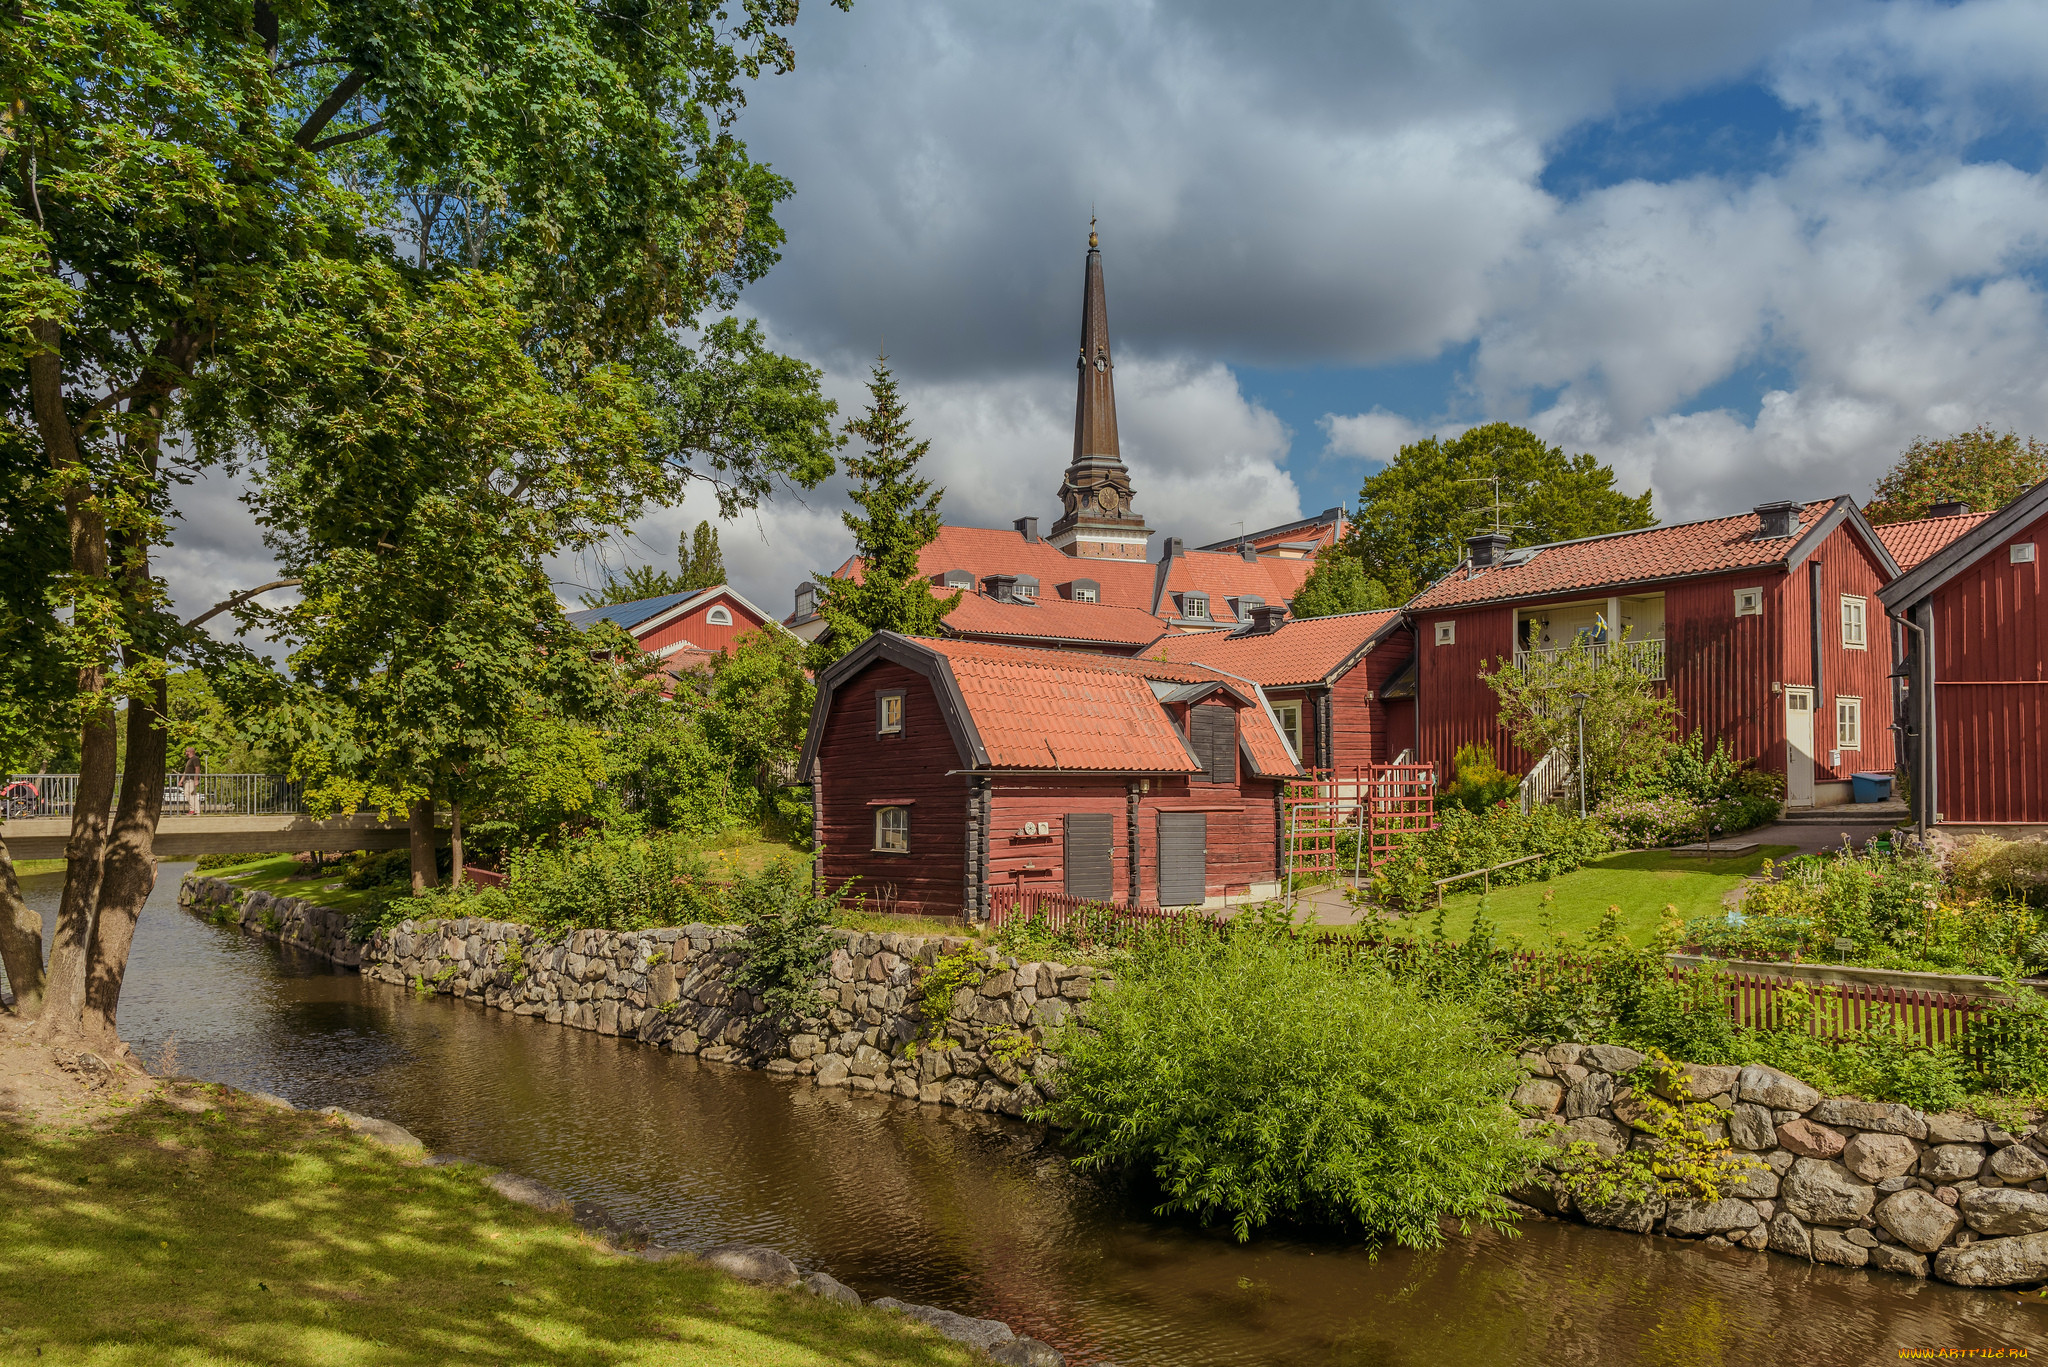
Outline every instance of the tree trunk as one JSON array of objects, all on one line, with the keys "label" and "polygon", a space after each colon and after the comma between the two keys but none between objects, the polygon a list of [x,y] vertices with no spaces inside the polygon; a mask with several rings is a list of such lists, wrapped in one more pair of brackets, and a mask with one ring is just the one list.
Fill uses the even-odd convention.
[{"label": "tree trunk", "polygon": [[22,1019],[35,1019],[41,1011],[44,995],[42,918],[26,906],[4,838],[0,840],[0,962],[4,965],[14,997],[13,1013]]},{"label": "tree trunk", "polygon": [[464,855],[462,831],[462,817],[460,803],[451,800],[451,888],[460,889],[463,883],[464,865]]},{"label": "tree trunk", "polygon": [[127,719],[128,745],[120,801],[108,847],[88,965],[82,1033],[105,1049],[118,1051],[117,1012],[127,961],[140,911],[155,886],[158,868],[152,845],[160,816],[165,777],[167,681],[159,676],[148,704],[139,696],[130,700]]},{"label": "tree trunk", "polygon": [[434,803],[429,799],[412,802],[409,809],[409,835],[412,895],[419,896],[438,885],[435,851]]}]

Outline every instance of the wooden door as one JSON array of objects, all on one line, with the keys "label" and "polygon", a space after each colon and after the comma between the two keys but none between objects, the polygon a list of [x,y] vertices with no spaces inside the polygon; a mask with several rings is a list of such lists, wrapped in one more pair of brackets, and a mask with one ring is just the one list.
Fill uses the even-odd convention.
[{"label": "wooden door", "polygon": [[1114,899],[1114,869],[1112,848],[1115,818],[1109,813],[1070,813],[1063,818],[1065,894],[1106,903]]},{"label": "wooden door", "polygon": [[1193,812],[1163,812],[1158,813],[1159,904],[1163,907],[1199,905],[1206,900],[1206,814]]},{"label": "wooden door", "polygon": [[1814,753],[1813,690],[1806,688],[1786,688],[1785,694],[1787,747],[1786,798],[1788,807],[1812,807],[1814,799]]}]

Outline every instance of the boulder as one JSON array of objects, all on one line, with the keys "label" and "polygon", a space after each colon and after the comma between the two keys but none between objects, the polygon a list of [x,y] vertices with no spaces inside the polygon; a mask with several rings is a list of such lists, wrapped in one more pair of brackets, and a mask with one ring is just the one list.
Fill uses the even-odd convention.
[{"label": "boulder", "polygon": [[1952,1113],[1926,1115],[1927,1141],[1934,1144],[1965,1143],[1984,1143],[1987,1137],[1987,1128],[1982,1121]]},{"label": "boulder", "polygon": [[403,1149],[425,1147],[421,1141],[404,1128],[392,1122],[360,1114],[335,1106],[321,1108],[321,1114],[339,1118],[355,1133],[387,1147]]},{"label": "boulder", "polygon": [[1796,1256],[1810,1258],[1812,1254],[1810,1233],[1804,1224],[1788,1211],[1781,1210],[1770,1219],[1768,1227],[1769,1246],[1773,1249]]},{"label": "boulder", "polygon": [[1585,1048],[1577,1062],[1609,1074],[1626,1074],[1641,1065],[1645,1057],[1641,1052],[1618,1045],[1601,1044]]},{"label": "boulder", "polygon": [[819,1062],[813,1078],[817,1085],[823,1087],[841,1087],[847,1085],[850,1070],[844,1057],[837,1054],[827,1054]]},{"label": "boulder", "polygon": [[1928,1137],[1924,1115],[1901,1104],[1872,1102],[1843,1098],[1831,1098],[1820,1102],[1809,1112],[1809,1118],[1822,1124],[1922,1139]]},{"label": "boulder", "polygon": [[1006,1367],[1065,1367],[1066,1357],[1050,1345],[1028,1337],[1017,1337],[988,1351],[991,1360]]},{"label": "boulder", "polygon": [[1928,1149],[1922,1156],[1919,1168],[1920,1176],[1937,1183],[1951,1183],[1976,1178],[1984,1163],[1985,1149],[1977,1144],[1956,1143],[1939,1145]]},{"label": "boulder", "polygon": [[1723,1195],[1753,1200],[1774,1198],[1780,1193],[1781,1177],[1768,1164],[1752,1159],[1737,1157],[1724,1164],[1717,1185]]},{"label": "boulder", "polygon": [[774,1286],[790,1286],[801,1280],[798,1269],[784,1254],[766,1246],[742,1243],[728,1243],[704,1251],[700,1256],[706,1264],[740,1280]]},{"label": "boulder", "polygon": [[1744,1102],[1734,1105],[1728,1124],[1731,1140],[1740,1147],[1754,1152],[1774,1147],[1776,1143],[1776,1129],[1769,1109],[1753,1103]]},{"label": "boulder", "polygon": [[[1692,1099],[1700,1101],[1723,1098],[1733,1092],[1741,1070],[1733,1066],[1682,1063],[1677,1065],[1678,1074],[1683,1078]],[[1677,1088],[1661,1078],[1655,1090],[1667,1099],[1676,1100]]]},{"label": "boulder", "polygon": [[2004,1286],[2032,1284],[2048,1280],[2048,1233],[2036,1233],[2025,1236],[1979,1241],[1965,1247],[1946,1249],[1935,1255],[1933,1268],[1935,1276],[1944,1281],[1967,1286]]},{"label": "boulder", "polygon": [[1962,1193],[1959,1198],[1959,1207],[1962,1217],[1976,1233],[1988,1236],[2009,1236],[2033,1234],[2048,1231],[2048,1194],[2021,1189],[2001,1187],[1981,1187]]},{"label": "boulder", "polygon": [[1742,1069],[1738,1077],[1736,1100],[1749,1102],[1774,1110],[1789,1110],[1804,1113],[1819,1103],[1822,1098],[1819,1092],[1798,1079],[1776,1069],[1761,1065],[1752,1065]]},{"label": "boulder", "polygon": [[1998,1178],[2011,1185],[2021,1185],[2048,1177],[2048,1162],[2030,1146],[2014,1143],[1996,1150],[1989,1160],[1990,1169]]},{"label": "boulder", "polygon": [[1564,1128],[1563,1138],[1566,1143],[1588,1142],[1601,1157],[1613,1157],[1625,1151],[1628,1146],[1627,1132],[1614,1122],[1594,1115],[1569,1121]]},{"label": "boulder", "polygon": [[1546,1077],[1531,1077],[1522,1083],[1511,1096],[1511,1102],[1536,1114],[1548,1114],[1556,1111],[1563,1101],[1564,1089],[1557,1081]]},{"label": "boulder", "polygon": [[1847,1141],[1841,1153],[1841,1163],[1858,1177],[1868,1182],[1877,1183],[1909,1173],[1919,1161],[1919,1150],[1912,1140],[1902,1135],[1878,1132],[1857,1133]]},{"label": "boulder", "polygon": [[1867,1248],[1849,1238],[1844,1232],[1832,1228],[1818,1227],[1811,1230],[1811,1256],[1814,1261],[1840,1266],[1857,1267],[1865,1266],[1870,1258]]},{"label": "boulder", "polygon": [[819,1271],[803,1276],[800,1282],[811,1295],[857,1308],[863,1303],[858,1294],[825,1272]]},{"label": "boulder", "polygon": [[1692,1200],[1675,1200],[1670,1203],[1664,1227],[1668,1234],[1683,1237],[1696,1237],[1752,1228],[1762,1224],[1762,1218],[1747,1200],[1723,1198],[1712,1202]]},{"label": "boulder", "polygon": [[1929,1260],[1925,1255],[1895,1246],[1881,1244],[1868,1251],[1870,1268],[1923,1279],[1928,1276]]},{"label": "boulder", "polygon": [[1803,1117],[1778,1126],[1776,1132],[1778,1146],[1802,1157],[1821,1159],[1831,1158],[1843,1151],[1847,1140],[1840,1133]]},{"label": "boulder", "polygon": [[1667,1203],[1661,1199],[1637,1205],[1624,1202],[1602,1207],[1581,1206],[1581,1213],[1588,1223],[1646,1235],[1665,1214]]},{"label": "boulder", "polygon": [[1956,1210],[1929,1193],[1915,1189],[1905,1189],[1889,1196],[1874,1209],[1877,1222],[1903,1244],[1920,1253],[1931,1253],[1945,1244],[1958,1226],[1959,1220]]},{"label": "boulder", "polygon": [[568,1215],[573,1213],[573,1203],[562,1193],[533,1179],[505,1172],[495,1172],[486,1177],[486,1184],[503,1197],[515,1202],[549,1214]]},{"label": "boulder", "polygon": [[972,1318],[935,1307],[907,1304],[893,1298],[883,1297],[869,1303],[874,1307],[898,1312],[906,1317],[926,1323],[946,1337],[986,1352],[1015,1338],[1013,1331],[1001,1321]]},{"label": "boulder", "polygon": [[1809,1225],[1844,1226],[1855,1224],[1869,1214],[1875,1202],[1875,1187],[1858,1179],[1840,1164],[1811,1157],[1800,1157],[1781,1183],[1780,1198],[1788,1210]]},{"label": "boulder", "polygon": [[1589,1075],[1571,1087],[1565,1098],[1564,1113],[1568,1120],[1598,1116],[1612,1105],[1614,1094],[1613,1078],[1607,1074],[1595,1072]]}]

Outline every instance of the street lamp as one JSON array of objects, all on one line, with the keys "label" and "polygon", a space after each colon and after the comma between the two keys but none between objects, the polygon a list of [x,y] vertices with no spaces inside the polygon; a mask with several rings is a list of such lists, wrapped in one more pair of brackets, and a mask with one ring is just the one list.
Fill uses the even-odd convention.
[{"label": "street lamp", "polygon": [[1579,813],[1583,820],[1587,814],[1587,805],[1584,740],[1584,706],[1590,695],[1583,691],[1571,693],[1570,698],[1574,703],[1576,712]]}]

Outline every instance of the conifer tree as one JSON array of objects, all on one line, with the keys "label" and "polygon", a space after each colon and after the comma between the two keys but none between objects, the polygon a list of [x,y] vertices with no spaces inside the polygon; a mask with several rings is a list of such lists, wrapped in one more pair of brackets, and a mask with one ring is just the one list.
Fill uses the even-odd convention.
[{"label": "conifer tree", "polygon": [[944,492],[917,474],[930,441],[911,442],[909,421],[885,355],[875,362],[869,384],[871,402],[864,414],[847,424],[847,432],[865,442],[865,454],[844,458],[844,467],[856,482],[852,496],[865,515],[842,513],[861,563],[858,579],[815,575],[823,593],[818,609],[829,628],[812,649],[812,668],[821,668],[847,653],[874,632],[887,629],[914,636],[938,636],[945,616],[958,604],[960,593],[937,598],[919,567],[919,551],[936,537],[942,525],[940,505]]},{"label": "conifer tree", "polygon": [[682,573],[681,588],[688,590],[710,588],[726,582],[726,570],[716,529],[707,521],[700,521],[688,540],[688,547],[686,551],[680,538],[678,556]]}]

